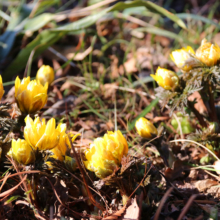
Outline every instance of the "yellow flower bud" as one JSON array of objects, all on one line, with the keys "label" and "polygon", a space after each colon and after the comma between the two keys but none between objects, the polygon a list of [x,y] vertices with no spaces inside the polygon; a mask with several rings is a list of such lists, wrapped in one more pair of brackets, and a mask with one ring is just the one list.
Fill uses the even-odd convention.
[{"label": "yellow flower bud", "polygon": [[203,39],[201,43],[201,46],[197,49],[196,54],[196,56],[200,61],[208,66],[214,66],[220,58],[220,49],[218,45],[217,44],[215,45],[212,44],[205,39]]},{"label": "yellow flower bud", "polygon": [[25,118],[26,125],[24,129],[24,136],[26,141],[31,145],[33,149],[44,150],[49,150],[54,148],[59,142],[60,132],[55,128],[56,126],[55,119],[51,118],[47,123],[46,125],[45,120],[46,119],[42,119],[42,121],[40,121],[39,117],[35,118],[34,122],[31,117],[30,118],[29,115]]},{"label": "yellow flower bud", "polygon": [[[59,124],[57,127],[57,129],[60,133],[60,137],[58,145],[50,151],[54,153],[54,158],[59,160],[62,161],[64,160],[64,156],[66,155],[66,152],[68,148],[71,148],[71,143],[69,141],[68,135],[66,133],[66,124]],[[80,135],[81,134],[78,134],[74,136],[70,135],[72,143],[76,138],[76,137]]]},{"label": "yellow flower bud", "polygon": [[1,99],[4,93],[3,83],[2,82],[2,78],[0,74],[0,99]]},{"label": "yellow flower bud", "polygon": [[15,98],[18,105],[21,111],[22,112],[27,114],[28,113],[34,113],[43,108],[47,101],[47,94],[48,85],[47,83],[44,87],[38,82],[35,80],[30,81],[30,77],[25,78],[21,81],[18,76],[15,81]]},{"label": "yellow flower bud", "polygon": [[122,157],[127,155],[128,151],[128,145],[126,140],[120,131],[118,130],[119,131],[112,132],[110,131],[106,134],[105,134],[103,138],[97,138],[95,139],[93,144],[90,145],[90,149],[85,152],[85,156],[87,160],[88,161],[84,161],[85,167],[89,170],[95,172],[96,176],[100,178],[104,178],[112,174],[116,167],[117,168],[121,163]]},{"label": "yellow flower bud", "polygon": [[136,129],[138,133],[141,137],[150,139],[154,137],[155,136],[157,136],[158,132],[154,125],[148,120],[146,118],[142,117],[138,119],[135,124]]},{"label": "yellow flower bud", "polygon": [[167,90],[170,90],[174,88],[178,85],[179,81],[178,75],[174,72],[166,69],[164,68],[158,67],[157,71],[156,71],[155,75],[151,74],[150,76],[156,81],[157,81],[158,85],[162,87]]},{"label": "yellow flower bud", "polygon": [[64,162],[67,169],[72,172],[76,170],[77,166],[76,160],[74,158],[67,156],[65,156],[65,158]]},{"label": "yellow flower bud", "polygon": [[187,48],[183,48],[178,50],[173,51],[170,56],[173,61],[176,65],[176,66],[184,71],[188,71],[195,67],[201,66],[201,65],[200,61],[195,58],[195,53],[193,49],[189,46],[185,47]]},{"label": "yellow flower bud", "polygon": [[11,154],[13,158],[13,159],[22,164],[26,165],[34,162],[35,160],[35,156],[34,152],[31,147],[26,141],[22,139],[18,139],[17,141],[13,139],[12,142]]},{"label": "yellow flower bud", "polygon": [[55,76],[53,68],[48,65],[42,65],[39,69],[37,73],[36,78],[42,85],[46,85],[44,84],[48,83],[48,85],[52,83],[54,80]]}]

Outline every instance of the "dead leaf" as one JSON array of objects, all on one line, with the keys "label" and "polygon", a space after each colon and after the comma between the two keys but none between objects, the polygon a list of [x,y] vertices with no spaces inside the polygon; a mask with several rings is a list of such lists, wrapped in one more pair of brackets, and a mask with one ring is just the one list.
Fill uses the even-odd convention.
[{"label": "dead leaf", "polygon": [[85,50],[86,51],[79,53],[81,52],[77,53],[69,53],[66,55],[67,59],[72,60],[72,59],[76,61],[80,61],[82,60],[92,52],[92,48],[90,45],[90,47]]},{"label": "dead leaf", "polygon": [[197,91],[195,92],[191,95],[188,97],[189,102],[190,101],[194,101],[196,98],[196,102],[197,102],[194,106],[197,111],[201,114],[205,116],[209,115],[208,114],[208,110],[205,105],[203,101],[199,92]]},{"label": "dead leaf", "polygon": [[154,41],[155,39],[155,41],[160,43],[163,47],[168,47],[170,44],[171,40],[169,38],[162,36],[157,35],[157,37],[156,35]]},{"label": "dead leaf", "polygon": [[137,72],[138,68],[137,70],[136,64],[136,60],[133,56],[132,58],[128,59],[124,64],[125,69],[127,73]]},{"label": "dead leaf", "polygon": [[65,83],[61,86],[60,91],[68,90],[76,92],[81,88],[75,85],[69,81],[65,81],[67,82],[63,82]]},{"label": "dead leaf", "polygon": [[125,215],[121,218],[118,219],[122,220],[138,220],[140,215],[140,209],[137,203],[137,201],[135,197],[133,200],[132,198],[131,204],[126,210]]},{"label": "dead leaf", "polygon": [[110,99],[111,97],[111,99],[115,97],[116,91],[115,86],[117,86],[120,84],[116,83],[106,83],[108,84],[101,85],[101,88],[100,86],[102,93],[103,94],[105,99]]},{"label": "dead leaf", "polygon": [[201,180],[194,183],[192,184],[201,192],[208,190],[209,188],[213,186],[218,185],[218,182],[214,180],[210,179],[204,179],[206,180]]}]

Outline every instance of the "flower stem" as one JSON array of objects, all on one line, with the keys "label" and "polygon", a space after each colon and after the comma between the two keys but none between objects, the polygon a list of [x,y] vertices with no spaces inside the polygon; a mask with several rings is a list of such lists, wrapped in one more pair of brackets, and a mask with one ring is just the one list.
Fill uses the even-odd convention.
[{"label": "flower stem", "polygon": [[203,117],[195,108],[193,102],[192,102],[188,100],[188,105],[189,107],[193,112],[199,121],[200,125],[203,127],[207,127],[207,123],[205,121]]},{"label": "flower stem", "polygon": [[214,89],[212,84],[209,80],[208,90],[209,96],[209,103],[211,111],[210,111],[209,115],[212,121],[218,122],[217,114],[216,112],[214,98]]}]

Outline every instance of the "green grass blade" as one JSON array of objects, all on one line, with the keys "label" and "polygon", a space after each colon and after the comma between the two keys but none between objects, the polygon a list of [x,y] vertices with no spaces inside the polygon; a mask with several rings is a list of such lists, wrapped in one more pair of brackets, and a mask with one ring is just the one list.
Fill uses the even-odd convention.
[{"label": "green grass blade", "polygon": [[213,25],[217,27],[219,29],[220,29],[220,25],[212,20],[202,16],[193,14],[183,13],[179,13],[181,14],[176,14],[179,18],[184,19],[188,19],[190,18],[195,20],[204,22],[204,23]]},{"label": "green grass blade", "polygon": [[132,122],[128,124],[128,127],[129,131],[133,129],[135,125],[135,122],[141,117],[143,117],[152,110],[152,108],[156,106],[159,101],[159,99],[157,98],[153,100],[150,104],[151,105],[149,105],[135,118]]}]

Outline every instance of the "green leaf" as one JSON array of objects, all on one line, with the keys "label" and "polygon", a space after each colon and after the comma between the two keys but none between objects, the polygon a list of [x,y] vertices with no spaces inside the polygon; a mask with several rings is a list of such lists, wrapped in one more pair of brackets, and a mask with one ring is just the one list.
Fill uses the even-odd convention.
[{"label": "green leaf", "polygon": [[149,105],[135,118],[132,122],[128,124],[128,127],[129,131],[133,129],[137,120],[142,117],[143,117],[152,110],[152,108],[156,106],[159,101],[159,98],[157,98],[153,100],[150,104],[151,105]]},{"label": "green leaf", "polygon": [[188,18],[193,19],[199,21],[201,21],[207,24],[210,24],[215,26],[219,29],[220,29],[220,25],[212,20],[202,16],[194,14],[182,13],[177,14],[175,15],[182,19],[190,19]]},{"label": "green leaf", "polygon": [[36,14],[42,13],[44,12],[49,8],[54,5],[59,5],[61,4],[61,0],[44,0],[42,1],[38,1],[37,4],[39,4],[37,8]]},{"label": "green leaf", "polygon": [[54,19],[55,15],[53,14],[47,13],[43,13],[45,14],[42,14],[38,16],[28,20],[25,25],[24,28],[25,31],[36,31],[43,27],[44,26],[49,22]]},{"label": "green leaf", "polygon": [[179,17],[163,8],[152,2],[148,1],[140,0],[135,0],[137,1],[127,2],[123,2],[119,3],[112,7],[112,10],[123,10],[127,8],[135,7],[144,6],[149,10],[152,12],[157,13],[163,15],[167,17],[176,23],[181,27],[184,29],[186,29],[186,27],[184,23]]},{"label": "green leaf", "polygon": [[195,45],[194,44],[181,36],[172,32],[156,27],[144,27],[142,28],[133,29],[140,32],[145,32],[158,35],[161,36],[167,37],[173,39],[174,39],[180,42],[180,43],[184,42],[189,45],[191,46]]},{"label": "green leaf", "polygon": [[16,200],[20,197],[22,196],[16,195],[18,196],[13,196],[9,198],[6,202],[6,204],[8,204]]},{"label": "green leaf", "polygon": [[[18,71],[22,70],[25,66],[32,51],[35,50],[35,54],[33,59],[40,55],[43,51],[53,44],[63,36],[69,32],[73,33],[86,28],[92,25],[99,19],[108,13],[114,11],[119,10],[123,10],[127,8],[135,7],[140,6],[144,6],[150,10],[156,13],[161,14],[169,18],[175,22],[181,27],[185,28],[184,24],[180,18],[157,5],[151,2],[141,0],[137,0],[132,2],[120,2],[108,8],[101,10],[101,11],[66,25],[56,28],[48,30],[45,30],[38,34],[38,36],[23,49],[3,73],[3,80],[10,80],[13,75],[17,74]],[[47,23],[52,17],[48,16],[45,20]],[[40,21],[38,17],[36,19],[31,21],[36,24],[36,21]],[[30,22],[26,27],[26,28],[30,27]],[[39,27],[46,23],[42,22]],[[162,30],[155,29],[159,32]],[[32,30],[35,30],[34,26]]]},{"label": "green leaf", "polygon": [[17,11],[12,14],[10,21],[6,30],[0,37],[0,61],[4,59],[7,56],[11,49],[14,43],[14,41],[18,32],[22,30],[27,19],[30,13],[30,9],[29,11],[24,4],[21,8],[17,9]]},{"label": "green leaf", "polygon": [[11,17],[7,14],[1,10],[0,11],[0,18],[1,16],[4,20],[9,21],[11,20]]},{"label": "green leaf", "polygon": [[50,30],[44,30],[30,43],[20,52],[16,58],[12,63],[2,74],[4,81],[10,80],[13,75],[15,75],[16,72],[21,70],[25,67],[30,54],[33,51],[31,50],[35,50],[35,53],[33,59],[40,55],[43,51],[53,44],[64,35],[64,32],[59,32],[59,33],[48,31]]}]

